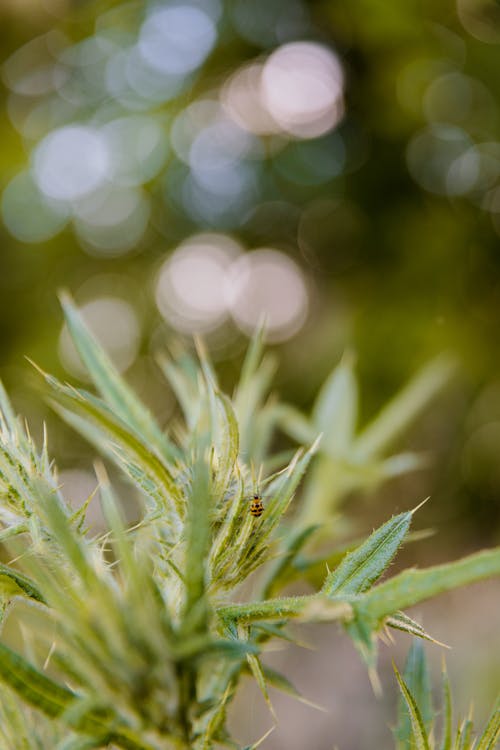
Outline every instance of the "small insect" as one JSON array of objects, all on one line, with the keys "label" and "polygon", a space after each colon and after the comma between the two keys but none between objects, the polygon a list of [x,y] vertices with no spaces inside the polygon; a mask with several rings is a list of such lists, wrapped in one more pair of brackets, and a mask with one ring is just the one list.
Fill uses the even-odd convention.
[{"label": "small insect", "polygon": [[262,501],[262,497],[258,494],[254,494],[250,506],[250,514],[255,517],[260,517],[264,510],[264,505]]}]

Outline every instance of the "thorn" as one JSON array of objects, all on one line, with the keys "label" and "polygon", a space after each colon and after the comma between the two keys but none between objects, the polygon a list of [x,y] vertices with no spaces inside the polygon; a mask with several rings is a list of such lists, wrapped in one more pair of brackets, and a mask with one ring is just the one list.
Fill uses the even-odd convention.
[{"label": "thorn", "polygon": [[60,288],[57,292],[57,296],[60,302],[61,306],[72,305],[74,304],[72,296],[66,288]]},{"label": "thorn", "polygon": [[48,378],[48,373],[45,371],[38,365],[29,357],[26,354],[24,357],[44,378]]},{"label": "thorn", "polygon": [[323,437],[323,433],[320,433],[315,440],[311,446],[308,451],[312,456],[316,453],[321,441],[322,437]]},{"label": "thorn", "polygon": [[295,696],[298,701],[306,705],[319,711],[325,713],[329,713],[329,711],[326,707],[309,700],[301,695]]},{"label": "thorn", "polygon": [[51,645],[43,666],[43,671],[47,671],[46,670],[48,666],[52,655],[56,647],[56,643],[54,640]]},{"label": "thorn", "polygon": [[207,352],[204,341],[200,335],[196,334],[193,337],[196,351],[201,362],[208,360],[207,359]]},{"label": "thorn", "polygon": [[258,741],[251,746],[251,750],[256,750],[257,747],[262,744],[267,737],[275,730],[276,726],[275,724],[274,726],[269,729]]},{"label": "thorn", "polygon": [[93,464],[96,477],[100,485],[109,485],[109,479],[104,463],[100,459],[96,459]]},{"label": "thorn", "polygon": [[413,509],[410,511],[412,515],[413,514],[417,511],[429,500],[430,500],[430,496],[428,496],[420,503]]},{"label": "thorn", "polygon": [[375,667],[369,667],[368,672],[369,677],[372,687],[374,693],[377,698],[381,698],[383,694],[382,687],[377,671]]}]

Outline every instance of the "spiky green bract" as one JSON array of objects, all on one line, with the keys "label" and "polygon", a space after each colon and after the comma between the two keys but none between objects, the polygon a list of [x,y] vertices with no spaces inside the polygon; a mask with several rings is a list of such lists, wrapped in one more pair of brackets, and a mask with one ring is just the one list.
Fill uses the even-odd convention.
[{"label": "spiky green bract", "polygon": [[384,572],[394,557],[409,529],[412,516],[412,512],[406,512],[392,518],[377,530],[362,544],[358,548],[346,555],[337,568],[327,576],[322,591],[329,596],[361,593],[367,590]]},{"label": "spiky green bract", "polygon": [[0,542],[28,531],[34,540],[41,538],[44,532],[36,511],[40,492],[51,493],[61,506],[65,505],[60,493],[55,472],[49,459],[45,433],[42,449],[39,452],[26,426],[24,428],[14,415],[8,398],[2,385],[0,385]]},{"label": "spiky green bract", "polygon": [[411,744],[407,745],[417,750],[431,750],[423,719],[418,705],[409,688],[401,676],[394,664],[394,669],[405,704],[407,708],[411,727],[408,739]]},{"label": "spiky green bract", "polygon": [[497,700],[481,736],[475,736],[471,710],[468,717],[461,721],[453,734],[452,719],[452,702],[450,688],[445,666],[443,665],[443,684],[441,732],[441,741],[437,740],[433,720],[438,713],[432,708],[429,674],[422,646],[415,641],[409,654],[405,670],[405,678],[401,677],[395,665],[394,669],[401,692],[401,700],[399,706],[399,720],[395,733],[397,750],[452,750],[495,750],[500,739],[500,699]]},{"label": "spiky green bract", "polygon": [[497,746],[500,739],[500,697],[496,702],[496,703],[491,713],[489,720],[485,729],[478,741],[477,750],[493,750]]},{"label": "spiky green bract", "polygon": [[[403,677],[404,681],[418,708],[425,732],[428,733],[434,716],[431,698],[431,683],[423,646],[421,640],[415,639],[408,654]],[[412,720],[405,697],[401,696],[398,709],[398,724],[396,732],[397,743],[399,750],[415,750],[415,745],[413,741]]]}]

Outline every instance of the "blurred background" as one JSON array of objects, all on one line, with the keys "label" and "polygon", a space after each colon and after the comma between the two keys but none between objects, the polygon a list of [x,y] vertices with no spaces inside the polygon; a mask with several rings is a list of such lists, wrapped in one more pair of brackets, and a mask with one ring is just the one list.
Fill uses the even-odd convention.
[{"label": "blurred background", "polygon": [[[228,390],[234,384],[248,339],[264,313],[280,363],[275,387],[282,397],[307,412],[321,383],[346,349],[355,351],[363,398],[360,422],[364,422],[426,361],[443,350],[458,358],[457,377],[410,433],[404,446],[427,452],[433,459],[425,471],[394,481],[374,498],[354,497],[348,511],[362,534],[391,514],[433,495],[419,517],[420,528],[434,526],[440,535],[412,546],[402,554],[405,564],[436,563],[500,541],[500,42],[500,6],[496,0],[443,0],[397,3],[370,0],[159,0],[155,2],[72,0],[2,0],[0,4],[1,76],[0,373],[17,406],[37,431],[45,418],[67,492],[82,499],[94,488],[90,449],[48,413],[37,391],[38,381],[24,355],[72,383],[86,379],[62,322],[56,290],[68,287],[109,353],[165,425],[175,412],[175,402],[154,365],[154,354],[202,332]],[[382,659],[382,680],[389,686],[382,704],[375,699],[351,645],[322,627],[308,633],[319,651],[273,655],[308,697],[328,707],[328,716],[277,698],[280,727],[263,745],[267,748],[390,748],[395,692],[388,659]],[[493,581],[421,608],[427,629],[456,648],[448,660],[461,708],[474,696],[481,720],[500,676],[500,588]],[[253,741],[273,722],[252,690],[241,699],[232,723],[241,743]],[[404,655],[408,639],[398,639],[395,652]]]}]

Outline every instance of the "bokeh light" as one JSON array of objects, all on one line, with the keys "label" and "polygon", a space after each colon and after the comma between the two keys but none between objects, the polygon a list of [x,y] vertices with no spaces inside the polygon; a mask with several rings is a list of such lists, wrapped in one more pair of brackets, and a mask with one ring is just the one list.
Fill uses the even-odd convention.
[{"label": "bokeh light", "polygon": [[286,340],[299,330],[306,320],[308,308],[308,290],[303,275],[295,262],[279,250],[264,248],[245,253],[243,247],[229,236],[217,234],[195,235],[182,243],[162,265],[157,275],[155,291],[156,303],[165,320],[174,328],[183,333],[208,333],[219,328],[231,317],[238,327],[249,336],[264,321],[269,339],[276,342]]},{"label": "bokeh light", "polygon": [[274,249],[262,248],[245,254],[232,264],[226,285],[226,294],[231,313],[238,326],[248,334],[252,334],[257,327],[264,322],[269,340],[276,342],[286,340],[299,330],[305,321],[308,309],[308,292],[304,278],[297,264],[283,253]]},{"label": "bokeh light", "polygon": [[[217,37],[216,25],[214,20],[201,3],[197,6],[186,3],[174,3],[153,8],[142,26],[139,36],[138,46],[140,53],[153,69],[171,75],[183,75],[191,72],[201,65],[213,48]],[[214,5],[212,1],[211,6],[213,11]]]},{"label": "bokeh light", "polygon": [[185,333],[208,332],[223,324],[228,314],[225,293],[226,275],[231,264],[243,249],[236,241],[226,235],[214,234],[202,234],[190,238],[177,248],[161,267],[157,277],[155,297],[160,313],[174,328]]},{"label": "bokeh light", "polygon": [[266,135],[281,132],[281,127],[273,118],[265,105],[262,94],[261,85],[263,64],[257,62],[242,67],[229,77],[221,91],[221,100],[227,114],[240,126],[258,135]]},{"label": "bokeh light", "polygon": [[50,198],[70,202],[83,197],[101,186],[109,175],[110,165],[110,155],[105,140],[96,128],[86,126],[72,125],[55,130],[43,139],[35,151],[33,168],[35,180],[40,190]]},{"label": "bokeh light", "polygon": [[500,43],[500,9],[496,0],[457,0],[457,10],[458,16],[465,30],[474,37],[480,41],[490,44],[496,44]]},{"label": "bokeh light", "polygon": [[12,179],[3,192],[1,206],[3,220],[7,228],[16,239],[26,243],[36,243],[45,241],[56,235],[67,223],[69,216],[68,208],[64,203],[52,200],[43,194],[35,183],[30,172],[22,172]]},{"label": "bokeh light", "polygon": [[107,256],[119,255],[132,249],[138,245],[146,229],[150,212],[149,201],[144,192],[134,188],[108,187],[79,202],[75,209],[75,217],[74,224],[77,235],[92,254]]},{"label": "bokeh light", "polygon": [[110,166],[110,176],[113,182],[120,185],[131,186],[139,185],[149,181],[155,177],[164,165],[168,151],[166,133],[160,122],[152,116],[140,115],[131,115],[110,121],[101,128],[101,133],[105,140],[108,149]]},{"label": "bokeh light", "polygon": [[472,148],[472,141],[465,131],[457,127],[450,125],[441,124],[431,126],[414,136],[408,146],[407,153],[408,167],[415,180],[428,191],[443,195],[453,195],[465,192],[473,185],[477,177],[477,172],[474,160],[470,161],[468,165],[464,164],[461,170],[454,165]]},{"label": "bokeh light", "polygon": [[327,132],[339,123],[344,113],[343,94],[343,71],[337,56],[329,49],[316,43],[304,42],[295,42],[282,46],[272,53],[264,64],[262,75],[262,97],[270,114],[283,130],[297,137],[308,138],[319,136]]}]

